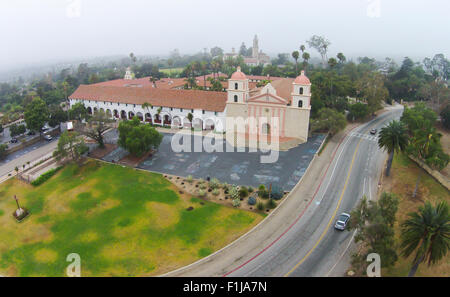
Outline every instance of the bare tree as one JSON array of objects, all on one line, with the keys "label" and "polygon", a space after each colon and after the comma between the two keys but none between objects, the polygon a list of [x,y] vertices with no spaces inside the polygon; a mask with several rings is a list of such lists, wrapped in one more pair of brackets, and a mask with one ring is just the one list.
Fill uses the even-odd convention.
[{"label": "bare tree", "polygon": [[316,49],[319,53],[321,55],[323,67],[325,68],[327,63],[327,55],[328,49],[331,44],[329,40],[322,36],[313,35],[310,39],[311,40],[305,41],[308,43],[309,47]]}]

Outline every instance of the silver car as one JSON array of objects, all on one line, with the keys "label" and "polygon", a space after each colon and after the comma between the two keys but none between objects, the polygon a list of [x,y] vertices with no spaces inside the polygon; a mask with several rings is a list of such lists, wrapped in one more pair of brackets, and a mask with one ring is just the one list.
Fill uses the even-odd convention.
[{"label": "silver car", "polygon": [[350,218],[350,215],[346,213],[342,213],[338,218],[335,224],[335,229],[340,230],[345,230],[346,227]]}]

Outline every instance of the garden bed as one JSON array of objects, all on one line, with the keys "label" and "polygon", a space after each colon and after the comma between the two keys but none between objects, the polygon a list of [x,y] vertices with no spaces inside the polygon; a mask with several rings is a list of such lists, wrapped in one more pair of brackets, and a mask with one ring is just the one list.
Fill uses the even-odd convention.
[{"label": "garden bed", "polygon": [[[288,192],[284,192],[282,198],[278,200],[272,199],[276,204],[269,207],[268,204],[270,199],[259,197],[258,193],[258,189],[251,189],[251,187],[241,186],[237,186],[238,189],[245,188],[249,191],[248,195],[239,198],[240,204],[238,207],[233,206],[233,200],[228,189],[233,186],[225,183],[220,183],[217,188],[211,186],[211,182],[200,179],[195,179],[188,177],[182,177],[173,175],[165,174],[164,177],[178,188],[180,194],[186,193],[200,198],[204,200],[220,204],[226,206],[245,210],[257,213],[263,213],[268,214],[274,210],[288,194]],[[251,196],[257,201],[252,205],[248,204]],[[258,203],[262,203],[264,207],[258,209]],[[205,194],[203,196],[201,191]]]}]

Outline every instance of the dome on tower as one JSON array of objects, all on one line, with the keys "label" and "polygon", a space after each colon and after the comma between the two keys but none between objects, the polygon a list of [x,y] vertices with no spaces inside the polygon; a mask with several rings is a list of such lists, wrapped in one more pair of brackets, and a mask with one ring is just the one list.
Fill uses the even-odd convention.
[{"label": "dome on tower", "polygon": [[311,83],[308,77],[304,75],[306,74],[305,73],[302,69],[300,76],[299,76],[295,79],[294,84],[308,85],[312,84]]},{"label": "dome on tower", "polygon": [[236,72],[232,74],[231,79],[234,80],[245,80],[247,79],[246,75],[242,72],[241,73],[241,69],[238,65]]}]

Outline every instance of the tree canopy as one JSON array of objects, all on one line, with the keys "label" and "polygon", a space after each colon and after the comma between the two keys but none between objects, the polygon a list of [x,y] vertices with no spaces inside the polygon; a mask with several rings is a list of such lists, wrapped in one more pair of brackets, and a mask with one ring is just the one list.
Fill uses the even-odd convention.
[{"label": "tree canopy", "polygon": [[149,125],[147,125],[140,123],[139,119],[135,117],[130,121],[124,121],[119,124],[119,145],[128,151],[133,155],[138,157],[143,155],[143,154],[151,149],[155,149],[159,147],[163,137],[157,130]]}]

